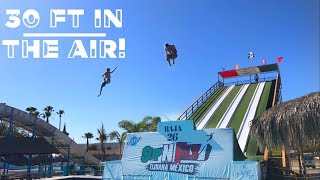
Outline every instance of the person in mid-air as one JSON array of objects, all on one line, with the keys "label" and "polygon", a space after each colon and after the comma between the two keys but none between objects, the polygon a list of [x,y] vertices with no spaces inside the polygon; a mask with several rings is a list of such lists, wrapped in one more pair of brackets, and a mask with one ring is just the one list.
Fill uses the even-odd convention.
[{"label": "person in mid-air", "polygon": [[175,46],[174,45],[170,45],[167,43],[165,44],[166,60],[167,60],[170,67],[172,66],[171,63],[171,59],[173,60],[173,64],[175,64],[175,60],[177,57],[177,51]]},{"label": "person in mid-air", "polygon": [[103,76],[101,77],[104,77],[104,81],[101,85],[100,92],[98,95],[98,98],[101,94],[102,90],[105,85],[110,83],[111,81],[111,73],[113,73],[117,68],[118,67],[114,68],[111,72],[109,67],[108,69],[107,67],[107,71],[101,75]]}]

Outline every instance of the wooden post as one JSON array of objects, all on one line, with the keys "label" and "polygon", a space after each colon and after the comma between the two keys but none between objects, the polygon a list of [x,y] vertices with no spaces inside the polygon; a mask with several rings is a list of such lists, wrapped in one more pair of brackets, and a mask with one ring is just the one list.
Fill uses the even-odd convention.
[{"label": "wooden post", "polygon": [[264,154],[264,160],[267,161],[268,160],[268,156],[269,150],[266,148],[265,147]]},{"label": "wooden post", "polygon": [[282,167],[285,168],[286,166],[286,156],[285,158],[286,155],[284,145],[282,148]]}]

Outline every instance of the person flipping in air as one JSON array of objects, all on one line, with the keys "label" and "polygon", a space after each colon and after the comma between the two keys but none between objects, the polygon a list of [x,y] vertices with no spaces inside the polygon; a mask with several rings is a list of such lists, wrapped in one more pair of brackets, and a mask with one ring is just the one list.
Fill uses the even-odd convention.
[{"label": "person flipping in air", "polygon": [[177,57],[177,51],[174,45],[170,45],[167,43],[165,44],[166,60],[167,60],[170,67],[171,67],[171,59],[173,60],[173,64],[175,64],[175,60]]},{"label": "person flipping in air", "polygon": [[104,81],[101,85],[100,92],[98,95],[98,98],[101,94],[102,90],[105,85],[110,83],[111,81],[111,73],[113,73],[117,68],[118,67],[114,68],[111,72],[109,67],[108,69],[107,67],[107,71],[103,74],[102,73],[102,77],[104,77]]}]

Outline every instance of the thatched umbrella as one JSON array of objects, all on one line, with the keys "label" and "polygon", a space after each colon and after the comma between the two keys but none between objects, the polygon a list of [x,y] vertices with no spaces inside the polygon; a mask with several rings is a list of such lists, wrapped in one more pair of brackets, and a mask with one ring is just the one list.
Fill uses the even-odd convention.
[{"label": "thatched umbrella", "polygon": [[301,173],[301,160],[303,149],[313,149],[320,145],[320,92],[315,92],[296,99],[285,102],[275,106],[271,108],[266,111],[260,116],[252,120],[251,129],[251,135],[255,137],[259,145],[264,148],[272,149],[276,147],[285,147],[286,150],[298,150],[299,155],[299,159],[300,171]]}]

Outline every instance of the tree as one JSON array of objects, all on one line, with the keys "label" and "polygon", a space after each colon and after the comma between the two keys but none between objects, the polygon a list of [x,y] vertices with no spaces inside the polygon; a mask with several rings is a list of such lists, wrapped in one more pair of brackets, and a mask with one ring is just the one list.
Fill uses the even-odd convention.
[{"label": "tree", "polygon": [[30,113],[31,114],[37,110],[38,109],[32,106],[31,106],[27,108],[26,107],[26,111]]},{"label": "tree", "polygon": [[35,111],[33,114],[34,116],[39,117],[40,113],[41,112]]},{"label": "tree", "polygon": [[52,113],[54,110],[52,106],[48,106],[43,109],[44,113],[42,113],[42,117],[46,119],[47,123],[49,123],[49,119],[52,114]]},{"label": "tree", "polygon": [[124,129],[126,132],[130,133],[137,132],[141,132],[143,131],[143,127],[142,124],[136,123],[130,120],[123,120],[118,123],[119,127]]},{"label": "tree", "polygon": [[59,130],[61,130],[61,118],[64,113],[65,113],[64,110],[60,110],[56,113],[59,115]]},{"label": "tree", "polygon": [[9,125],[7,125],[3,122],[1,123],[0,124],[0,136],[6,136],[8,132],[8,128],[9,130],[8,126]]},{"label": "tree", "polygon": [[98,138],[96,138],[100,143],[101,144],[101,148],[103,155],[102,162],[104,159],[105,153],[105,149],[104,144],[107,140],[108,136],[106,133],[103,122],[100,128],[101,129],[97,129],[98,133]]},{"label": "tree", "polygon": [[85,135],[81,137],[88,139],[87,140],[87,153],[89,149],[89,139],[93,138],[93,134],[90,132],[88,132],[84,134]]},{"label": "tree", "polygon": [[120,151],[120,155],[122,155],[122,150],[121,152],[122,146],[126,138],[127,133],[125,132],[124,132],[120,135],[121,134],[117,131],[111,131],[113,132],[109,133],[109,136],[110,140],[117,140],[118,144],[119,142],[120,149],[119,147]]},{"label": "tree", "polygon": [[68,137],[69,134],[66,130],[66,123],[64,123],[63,133],[67,135]]},{"label": "tree", "polygon": [[161,123],[161,118],[156,116],[154,117],[149,116],[145,116],[142,120],[141,122],[136,123],[130,120],[123,120],[118,123],[119,127],[124,129],[125,130],[129,133],[138,132],[153,132],[157,131],[157,126],[160,121]]},{"label": "tree", "polygon": [[97,150],[97,148],[96,144],[90,144],[89,146],[89,150]]},{"label": "tree", "polygon": [[141,123],[145,125],[146,126],[145,129],[147,132],[156,132],[158,130],[158,126],[157,126],[160,121],[161,123],[161,118],[157,116],[152,117],[150,116],[145,116],[142,121]]},{"label": "tree", "polygon": [[[15,127],[12,124],[12,133],[11,135],[15,137],[29,137],[29,132],[26,131],[21,128]],[[4,122],[0,123],[0,136],[6,136],[8,134],[9,128],[9,124]]]},{"label": "tree", "polygon": [[31,106],[27,108],[26,107],[26,111],[35,116],[38,117],[40,113],[36,110],[38,109],[32,106]]}]

